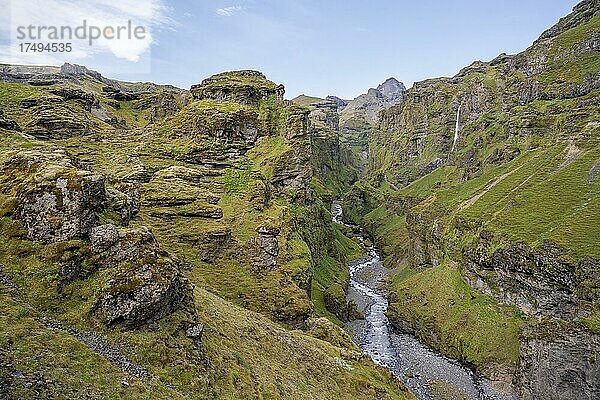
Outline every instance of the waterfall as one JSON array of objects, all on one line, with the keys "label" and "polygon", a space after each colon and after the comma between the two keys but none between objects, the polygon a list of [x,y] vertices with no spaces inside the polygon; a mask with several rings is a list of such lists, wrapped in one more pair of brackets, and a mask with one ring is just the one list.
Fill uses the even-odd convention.
[{"label": "waterfall", "polygon": [[456,148],[456,146],[459,134],[459,124],[460,114],[462,106],[462,104],[459,104],[459,107],[457,113],[456,123],[454,139],[452,148],[451,152],[454,152]]}]

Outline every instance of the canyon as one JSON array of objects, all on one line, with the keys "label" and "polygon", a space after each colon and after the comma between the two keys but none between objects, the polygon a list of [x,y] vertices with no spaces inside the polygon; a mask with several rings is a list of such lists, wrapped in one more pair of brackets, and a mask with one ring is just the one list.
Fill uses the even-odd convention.
[{"label": "canyon", "polygon": [[167,85],[116,81],[80,65],[46,66],[0,64],[0,398],[413,399],[594,399],[600,397],[600,178],[600,2],[584,0],[523,52],[469,65],[454,76],[417,82],[409,89],[393,77],[353,100],[305,95],[287,101],[284,87],[255,70],[230,71],[211,76],[187,90]]}]

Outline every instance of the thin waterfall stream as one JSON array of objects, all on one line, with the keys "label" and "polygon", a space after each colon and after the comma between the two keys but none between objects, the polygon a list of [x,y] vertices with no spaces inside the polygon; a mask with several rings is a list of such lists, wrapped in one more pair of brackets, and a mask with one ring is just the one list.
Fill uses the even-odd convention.
[{"label": "thin waterfall stream", "polygon": [[[376,249],[372,246],[361,259],[350,263],[350,283],[348,297],[356,303],[365,316],[364,320],[358,320],[347,323],[346,328],[363,351],[372,358],[374,362],[388,369],[398,377],[419,400],[455,399],[484,400],[513,400],[517,397],[496,391],[488,380],[478,376],[455,360],[450,359],[431,349],[413,335],[399,332],[390,322],[386,315],[388,305],[387,292],[385,285],[390,271],[384,267]],[[342,206],[334,201],[332,208],[333,222],[348,226],[341,220]],[[355,235],[364,245],[364,237],[360,234]]]},{"label": "thin waterfall stream", "polygon": [[461,110],[463,105],[459,105],[457,112],[456,122],[455,129],[455,133],[452,147],[451,152],[455,152],[457,143],[459,137],[460,117]]}]

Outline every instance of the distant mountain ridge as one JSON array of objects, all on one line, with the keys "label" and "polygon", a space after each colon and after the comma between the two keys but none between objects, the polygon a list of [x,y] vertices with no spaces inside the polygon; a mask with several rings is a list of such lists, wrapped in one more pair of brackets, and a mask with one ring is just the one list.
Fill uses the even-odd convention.
[{"label": "distant mountain ridge", "polygon": [[348,102],[347,106],[340,112],[342,130],[345,128],[352,130],[356,125],[364,122],[372,124],[378,121],[378,115],[380,111],[387,109],[401,102],[402,102],[406,88],[403,83],[392,77],[388,79],[376,88],[371,88],[365,93]]}]

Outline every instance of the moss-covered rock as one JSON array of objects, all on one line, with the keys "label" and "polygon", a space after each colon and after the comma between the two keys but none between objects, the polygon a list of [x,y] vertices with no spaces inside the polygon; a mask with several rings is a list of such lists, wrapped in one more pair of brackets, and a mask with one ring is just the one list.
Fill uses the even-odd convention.
[{"label": "moss-covered rock", "polygon": [[232,101],[244,105],[258,105],[260,101],[274,95],[278,101],[283,101],[284,89],[283,85],[278,85],[270,81],[260,72],[247,70],[241,71],[235,71],[218,74],[204,80],[201,84],[192,86],[190,91],[195,99],[200,100],[211,100],[221,102]]},{"label": "moss-covered rock", "polygon": [[0,180],[0,186],[3,193],[19,200],[13,215],[22,221],[30,239],[46,242],[63,241],[87,236],[98,220],[96,213],[105,209],[106,195],[103,177],[81,168],[75,159],[63,150],[50,148],[40,148],[33,150],[27,150],[11,154],[1,167],[3,174]]},{"label": "moss-covered rock", "polygon": [[106,286],[102,288],[92,314],[108,325],[123,324],[130,327],[136,327],[149,322],[155,321],[175,311],[188,293],[188,284],[177,263],[165,252],[160,250],[152,233],[145,227],[118,230],[118,237],[114,237],[114,227],[107,226],[95,228],[92,245],[95,252],[107,248],[101,254],[102,260],[98,263],[109,270],[104,272]]}]

